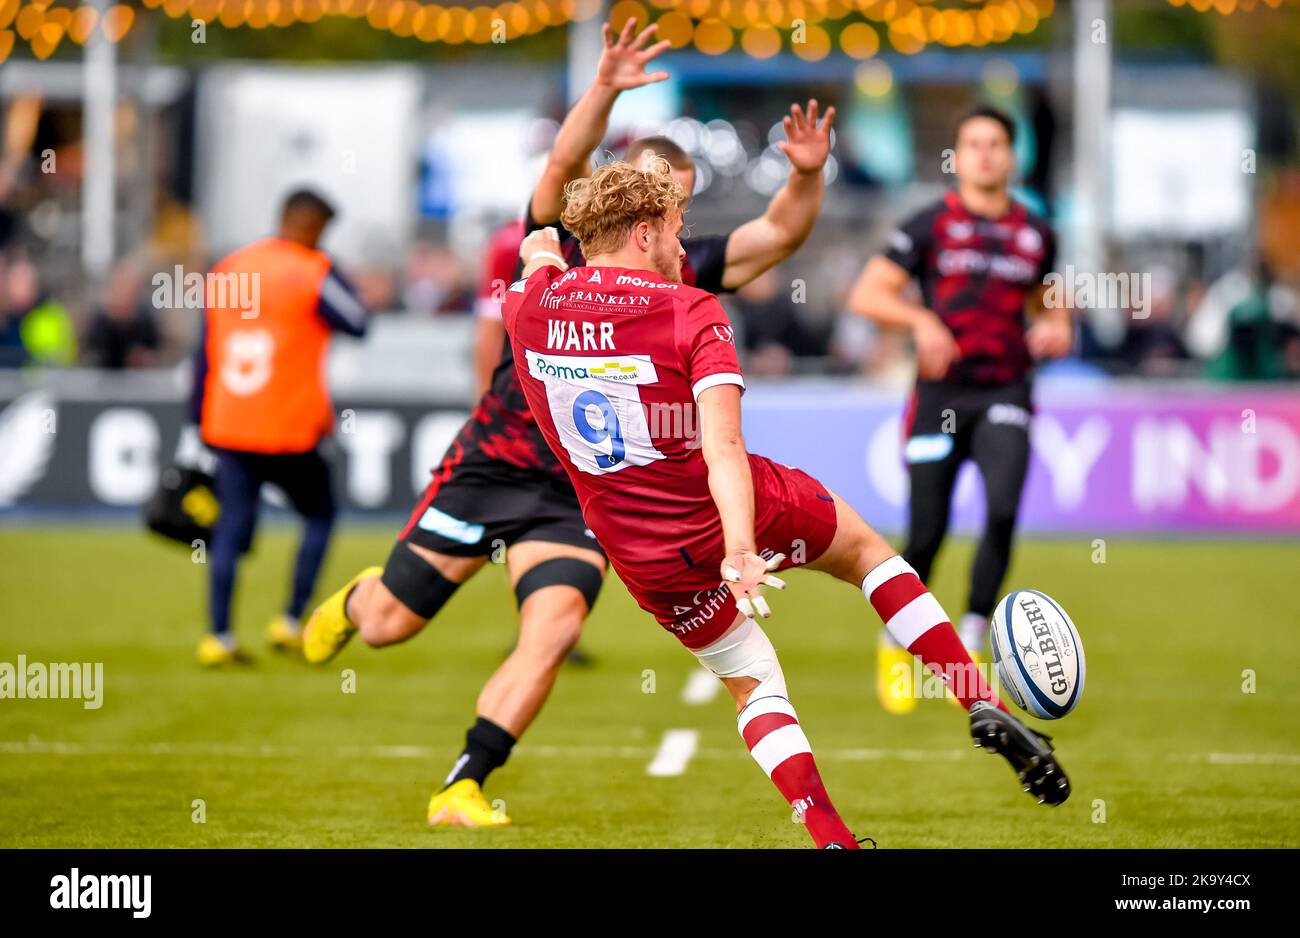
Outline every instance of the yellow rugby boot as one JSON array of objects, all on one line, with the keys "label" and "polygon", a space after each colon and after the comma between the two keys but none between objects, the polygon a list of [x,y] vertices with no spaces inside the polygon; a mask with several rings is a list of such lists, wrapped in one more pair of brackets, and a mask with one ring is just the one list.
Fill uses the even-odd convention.
[{"label": "yellow rugby boot", "polygon": [[907,714],[916,707],[916,694],[918,689],[914,687],[914,660],[913,655],[893,641],[886,633],[882,633],[877,650],[877,692],[882,707],[890,714]]},{"label": "yellow rugby boot", "polygon": [[427,811],[427,821],[432,826],[461,826],[475,828],[492,828],[508,826],[512,823],[510,818],[501,811],[494,809],[485,797],[479,785],[474,779],[465,778],[432,795]]},{"label": "yellow rugby boot", "polygon": [[376,566],[366,568],[355,576],[344,586],[329,597],[313,611],[302,631],[302,654],[309,663],[318,664],[328,661],[338,654],[357,630],[356,626],[347,619],[345,608],[347,599],[355,586],[364,578],[381,574],[384,568]]},{"label": "yellow rugby boot", "polygon": [[267,641],[274,650],[281,652],[299,652],[302,647],[302,627],[298,621],[287,614],[282,614],[277,616],[267,625],[266,632]]},{"label": "yellow rugby boot", "polygon": [[203,667],[212,668],[235,665],[243,665],[251,663],[251,658],[232,640],[227,642],[208,632],[200,641],[197,648],[197,661]]}]

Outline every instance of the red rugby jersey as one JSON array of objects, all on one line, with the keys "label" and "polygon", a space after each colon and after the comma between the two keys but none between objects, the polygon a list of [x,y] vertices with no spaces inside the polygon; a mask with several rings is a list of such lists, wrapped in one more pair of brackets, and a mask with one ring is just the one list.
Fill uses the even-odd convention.
[{"label": "red rugby jersey", "polygon": [[642,557],[717,540],[717,512],[709,490],[707,466],[699,447],[695,400],[704,389],[721,384],[744,385],[731,329],[724,309],[713,294],[644,270],[583,266],[565,272],[547,266],[509,288],[503,310],[520,385],[546,442],[563,464],[577,492],[586,521],[614,562],[636,550]]}]

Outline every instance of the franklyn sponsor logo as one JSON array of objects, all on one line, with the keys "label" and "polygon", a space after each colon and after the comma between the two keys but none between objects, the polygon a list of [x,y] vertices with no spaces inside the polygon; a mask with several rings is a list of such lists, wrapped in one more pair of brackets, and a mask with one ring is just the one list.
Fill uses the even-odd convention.
[{"label": "franklyn sponsor logo", "polygon": [[151,911],[151,875],[82,875],[75,866],[68,875],[56,875],[51,880],[50,907],[56,909],[130,909],[133,917],[138,919],[149,918]]}]

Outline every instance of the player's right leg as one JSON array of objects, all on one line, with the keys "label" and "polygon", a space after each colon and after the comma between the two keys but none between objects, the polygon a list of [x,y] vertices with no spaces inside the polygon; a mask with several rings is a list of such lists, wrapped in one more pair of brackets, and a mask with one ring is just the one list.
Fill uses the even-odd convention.
[{"label": "player's right leg", "polygon": [[464,459],[465,448],[455,442],[405,525],[384,566],[367,567],[316,608],[303,630],[303,656],[311,664],[331,660],[358,631],[371,647],[391,645],[413,637],[439,612],[456,590],[485,564],[499,536],[501,506],[508,510],[509,484],[488,481]]},{"label": "player's right leg", "polygon": [[438,553],[405,540],[398,540],[384,567],[367,567],[316,608],[303,631],[303,655],[310,663],[323,663],[337,655],[354,634],[359,634],[370,647],[381,647],[405,641],[419,633],[437,614],[458,588],[486,564],[487,557],[456,557]]},{"label": "player's right leg", "polygon": [[757,622],[736,613],[731,626],[723,635],[704,646],[690,649],[706,668],[718,676],[737,704],[737,728],[752,757],[794,809],[818,848],[858,849],[858,842],[838,814],[827,793],[809,743],[791,703],[780,663],[769,639]]},{"label": "player's right leg", "polygon": [[[793,808],[818,847],[857,848],[857,842],[828,797],[808,739],[800,725],[775,650],[759,624],[739,614],[732,591],[718,580],[723,544],[720,530],[715,544],[698,548],[667,560],[639,563],[634,560],[616,565],[621,579],[638,603],[724,683],[737,705],[737,731],[756,762]],[[797,471],[780,472],[768,460],[751,464],[770,470],[760,476],[775,490],[773,498],[783,502],[777,511],[768,513],[770,530],[755,531],[764,557],[785,550],[797,538],[811,555],[820,554],[833,539],[835,516],[831,498],[815,480]],[[756,501],[762,496],[756,486]]]},{"label": "player's right leg", "polygon": [[913,568],[901,557],[844,501],[835,495],[836,533],[829,547],[807,565],[860,587],[896,642],[929,667],[970,714],[971,732],[976,745],[1005,756],[1028,791],[1042,803],[1054,805],[1064,802],[1070,793],[1068,779],[1054,757],[1051,739],[1024,726],[1012,715],[988,683],[958,637],[947,614],[922,583]]}]

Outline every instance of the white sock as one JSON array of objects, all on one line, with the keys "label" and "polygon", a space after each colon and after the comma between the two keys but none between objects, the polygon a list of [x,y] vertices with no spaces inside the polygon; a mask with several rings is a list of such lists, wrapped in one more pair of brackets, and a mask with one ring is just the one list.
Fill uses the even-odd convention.
[{"label": "white sock", "polygon": [[983,652],[989,624],[988,617],[972,612],[968,612],[962,616],[959,628],[959,637],[968,651],[974,653]]}]

